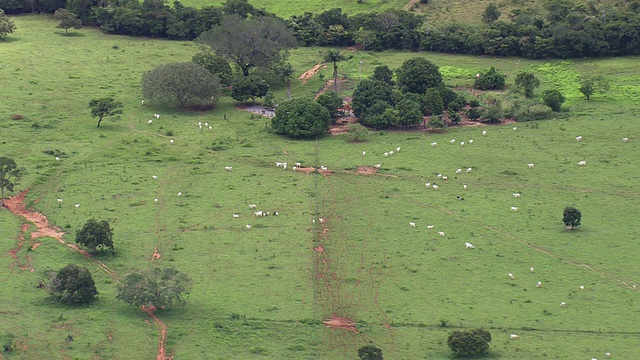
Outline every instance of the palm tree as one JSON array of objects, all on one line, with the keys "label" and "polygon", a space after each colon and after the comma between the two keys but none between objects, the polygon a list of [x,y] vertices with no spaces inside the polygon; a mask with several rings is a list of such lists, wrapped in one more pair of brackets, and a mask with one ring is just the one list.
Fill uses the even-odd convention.
[{"label": "palm tree", "polygon": [[286,82],[287,88],[287,99],[290,99],[291,95],[291,77],[295,71],[290,63],[286,63],[283,67],[281,71],[284,78]]},{"label": "palm tree", "polygon": [[333,64],[334,91],[337,93],[338,91],[338,84],[337,80],[338,74],[338,67],[337,62],[345,60],[340,51],[341,50],[333,49],[327,51],[324,56],[324,61],[327,62],[332,62]]}]

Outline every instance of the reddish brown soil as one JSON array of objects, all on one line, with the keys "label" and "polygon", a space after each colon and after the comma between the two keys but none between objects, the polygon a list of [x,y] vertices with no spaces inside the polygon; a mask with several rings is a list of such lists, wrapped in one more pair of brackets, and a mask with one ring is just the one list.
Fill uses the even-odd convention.
[{"label": "reddish brown soil", "polygon": [[333,314],[331,319],[323,321],[323,324],[327,327],[334,329],[342,329],[352,331],[357,333],[357,329],[355,327],[356,323],[348,318],[342,318],[337,316]]},{"label": "reddish brown soil", "polygon": [[370,166],[359,166],[358,169],[357,173],[359,174],[363,174],[367,175],[370,174],[374,174],[376,173],[378,169],[374,167]]},{"label": "reddish brown soil", "polygon": [[322,68],[327,66],[325,64],[324,67],[322,63],[319,63],[304,73],[300,75],[301,76],[297,79],[303,80],[303,84],[305,84],[308,80],[309,79],[318,72]]},{"label": "reddish brown soil", "polygon": [[166,325],[153,313],[156,309],[155,307],[142,305],[141,308],[155,323],[160,333],[159,343],[157,356],[155,360],[168,360],[174,357],[167,357],[165,343],[166,343],[167,331]]},{"label": "reddish brown soil", "polygon": [[304,172],[304,173],[308,174],[312,172],[316,171],[316,168],[312,167],[308,167],[304,168],[296,168],[296,171]]}]

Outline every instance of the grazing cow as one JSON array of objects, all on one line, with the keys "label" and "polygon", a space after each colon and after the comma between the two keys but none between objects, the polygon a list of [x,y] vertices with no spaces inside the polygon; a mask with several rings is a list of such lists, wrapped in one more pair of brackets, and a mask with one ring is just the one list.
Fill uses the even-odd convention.
[{"label": "grazing cow", "polygon": [[431,187],[431,183],[425,183],[425,185],[427,188]]},{"label": "grazing cow", "polygon": [[511,340],[516,340],[520,337],[516,334],[511,334],[510,337]]},{"label": "grazing cow", "polygon": [[232,171],[232,167],[230,166],[225,166],[225,170],[228,171]]},{"label": "grazing cow", "polygon": [[232,214],[233,219],[234,218],[238,218],[239,216],[239,214],[234,214],[236,213]]},{"label": "grazing cow", "polygon": [[414,222],[409,222],[410,226],[410,227],[415,228],[416,227],[416,223]]},{"label": "grazing cow", "polygon": [[429,229],[433,229],[434,227],[434,225],[428,225],[427,228]]},{"label": "grazing cow", "polygon": [[436,190],[440,187],[439,186],[434,184],[433,186],[432,184],[432,188],[435,190]]},{"label": "grazing cow", "polygon": [[484,131],[482,131],[482,135],[485,136],[486,136],[487,132],[486,130]]},{"label": "grazing cow", "polygon": [[514,280],[515,278],[513,274],[511,273],[509,273],[508,276],[510,279]]},{"label": "grazing cow", "polygon": [[253,227],[251,225],[247,224],[246,227],[247,230],[249,230]]},{"label": "grazing cow", "polygon": [[622,139],[624,143],[625,142],[628,142],[628,138],[626,137]]},{"label": "grazing cow", "polygon": [[251,209],[256,209],[257,207],[257,205],[255,204],[250,204],[247,206]]},{"label": "grazing cow", "polygon": [[541,282],[537,282],[535,286],[537,288],[541,288],[542,287],[542,283]]},{"label": "grazing cow", "polygon": [[467,168],[466,171],[466,173],[470,173],[472,170],[472,168]]},{"label": "grazing cow", "polygon": [[582,136],[578,136],[574,139],[576,139],[576,141],[580,141],[584,139],[583,138]]},{"label": "grazing cow", "polygon": [[465,189],[467,189],[467,185],[465,183],[463,186],[463,189],[467,190]]},{"label": "grazing cow", "polygon": [[431,146],[434,147],[438,145],[437,142],[434,142],[430,143]]},{"label": "grazing cow", "polygon": [[586,161],[582,161],[578,162],[578,165],[581,166],[586,166]]},{"label": "grazing cow", "polygon": [[560,307],[566,307],[567,306],[566,302],[562,301],[560,304]]},{"label": "grazing cow", "polygon": [[513,211],[518,211],[519,208],[515,206],[512,206],[511,209]]},{"label": "grazing cow", "polygon": [[441,231],[439,231],[438,234],[439,236],[444,237],[445,235],[445,233]]},{"label": "grazing cow", "polygon": [[465,247],[466,245],[465,249],[473,249],[475,248],[471,243],[467,242],[465,242]]},{"label": "grazing cow", "polygon": [[534,168],[535,166],[535,164],[531,163],[530,163],[526,165],[530,168]]},{"label": "grazing cow", "polygon": [[450,140],[451,145],[452,144],[455,144],[456,140],[454,139]]},{"label": "grazing cow", "polygon": [[457,174],[458,174],[462,173],[462,169],[458,169],[454,172]]},{"label": "grazing cow", "polygon": [[521,194],[519,193],[513,193],[512,195],[516,198],[520,198],[521,196]]}]

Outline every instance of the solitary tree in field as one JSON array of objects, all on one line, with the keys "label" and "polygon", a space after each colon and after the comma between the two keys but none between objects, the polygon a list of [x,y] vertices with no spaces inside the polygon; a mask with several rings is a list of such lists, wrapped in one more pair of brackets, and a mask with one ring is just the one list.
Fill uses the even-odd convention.
[{"label": "solitary tree in field", "polygon": [[220,92],[220,86],[218,77],[212,74],[201,66],[197,65],[193,62],[180,62],[176,63],[170,63],[161,65],[143,75],[142,82],[142,89],[144,97],[155,103],[169,105],[177,105],[182,108],[193,106],[201,107],[211,105],[216,102]]},{"label": "solitary tree in field", "polygon": [[566,227],[573,229],[580,225],[581,221],[581,212],[577,209],[574,207],[566,207],[564,210],[563,217],[563,221]]},{"label": "solitary tree in field", "polygon": [[485,354],[489,348],[489,343],[492,339],[490,333],[483,329],[476,329],[469,331],[453,331],[448,338],[447,344],[458,357],[471,357]]},{"label": "solitary tree in field", "polygon": [[99,222],[95,219],[91,219],[84,224],[83,228],[77,231],[76,238],[76,242],[90,249],[94,253],[101,249],[107,248],[112,250],[114,250],[113,239],[113,230],[107,221],[103,220]]},{"label": "solitary tree in field", "polygon": [[272,126],[276,133],[282,134],[294,138],[309,139],[313,139],[324,136],[327,132],[331,121],[329,111],[323,106],[317,102],[310,99],[302,98],[296,98],[285,101],[279,105],[276,111],[276,115],[272,120]]},{"label": "solitary tree in field", "polygon": [[136,271],[126,276],[118,287],[116,298],[127,303],[139,306],[145,306],[157,308],[165,308],[170,307],[175,303],[182,304],[186,303],[185,296],[189,294],[191,287],[191,279],[174,268],[167,268],[151,267],[146,270]]},{"label": "solitary tree in field", "polygon": [[533,73],[527,72],[521,72],[516,75],[515,84],[518,90],[522,91],[527,98],[532,98],[534,94],[534,89],[540,86],[540,81]]},{"label": "solitary tree in field", "polygon": [[0,39],[5,36],[12,33],[16,28],[15,24],[13,22],[4,12],[4,10],[0,9]]},{"label": "solitary tree in field", "polygon": [[609,89],[609,81],[604,76],[601,75],[597,76],[583,76],[580,82],[580,86],[579,91],[583,93],[588,101],[590,100],[590,96],[594,94],[596,91],[602,94],[606,93]]},{"label": "solitary tree in field", "polygon": [[81,29],[82,22],[77,15],[70,11],[61,7],[60,9],[56,10],[54,14],[54,19],[61,22],[56,27],[65,30],[65,35],[68,35],[68,28]]},{"label": "solitary tree in field", "polygon": [[73,264],[69,264],[56,273],[52,272],[46,288],[53,298],[62,303],[68,305],[78,305],[87,304],[95,300],[95,297],[98,293],[90,272],[86,267],[79,267]]},{"label": "solitary tree in field", "polygon": [[5,157],[0,157],[0,205],[4,197],[4,190],[13,191],[14,182],[20,177],[22,169],[18,168],[16,163],[13,159]]},{"label": "solitary tree in field", "polygon": [[501,14],[496,4],[492,2],[491,2],[485,9],[482,16],[482,21],[488,25],[491,26],[494,22],[498,20]]},{"label": "solitary tree in field", "polygon": [[360,347],[358,350],[358,358],[361,360],[383,360],[383,354],[381,349],[373,345],[367,345]]},{"label": "solitary tree in field", "polygon": [[475,79],[473,87],[477,89],[484,90],[500,90],[504,88],[505,84],[505,75],[499,72],[492,66],[488,71],[478,74],[481,75]]},{"label": "solitary tree in field", "polygon": [[424,58],[411,58],[413,59],[406,60],[396,72],[398,85],[403,92],[409,92],[417,94],[424,94],[428,88],[439,87],[443,84],[442,79],[442,75],[439,70],[439,67],[434,64],[430,61]]},{"label": "solitary tree in field", "polygon": [[324,55],[324,61],[333,63],[333,72],[334,86],[334,90],[337,94],[338,90],[338,62],[345,60],[344,56],[342,55],[340,50],[334,49],[329,49]]},{"label": "solitary tree in field", "polygon": [[114,116],[115,115],[123,113],[121,109],[123,107],[122,103],[117,101],[111,96],[103,98],[92,99],[89,104],[93,118],[99,117],[97,125],[99,127],[104,117]]}]

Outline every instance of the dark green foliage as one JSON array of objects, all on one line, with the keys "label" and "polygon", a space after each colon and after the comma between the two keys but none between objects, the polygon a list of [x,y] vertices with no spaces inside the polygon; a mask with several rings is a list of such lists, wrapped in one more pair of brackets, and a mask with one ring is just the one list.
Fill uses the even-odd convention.
[{"label": "dark green foliage", "polygon": [[445,86],[440,86],[438,89],[439,92],[443,102],[444,108],[449,108],[449,104],[454,101],[458,100],[459,95],[456,92],[449,88]]},{"label": "dark green foliage", "polygon": [[477,120],[478,119],[482,116],[483,112],[483,111],[476,107],[471,107],[473,108],[468,109],[466,113],[466,115],[469,119],[473,120]]},{"label": "dark green foliage", "polygon": [[88,304],[95,300],[95,297],[98,293],[93,279],[88,269],[84,267],[79,267],[73,264],[69,264],[56,273],[52,272],[46,288],[53,298],[62,303],[68,305],[79,305]]},{"label": "dark green foliage", "polygon": [[358,356],[360,360],[383,360],[383,354],[381,349],[373,345],[367,345],[360,347],[358,350]]},{"label": "dark green foliage", "polygon": [[394,85],[394,83],[392,79],[393,77],[393,73],[386,65],[382,65],[376,67],[371,78],[371,79],[381,81],[386,83],[392,86]]},{"label": "dark green foliage", "polygon": [[62,8],[55,11],[54,18],[55,20],[61,22],[55,27],[60,28],[65,30],[65,35],[68,35],[68,28],[81,29],[82,22],[77,15],[66,9]]},{"label": "dark green foliage", "polygon": [[479,100],[476,98],[469,100],[469,106],[472,108],[476,108],[480,106]]},{"label": "dark green foliage", "polygon": [[408,127],[419,124],[423,121],[423,117],[422,112],[420,107],[420,103],[408,99],[404,99],[395,104],[395,110],[397,114],[394,124],[400,126]]},{"label": "dark green foliage", "polygon": [[327,109],[315,101],[303,98],[296,98],[284,102],[279,105],[276,111],[276,115],[272,120],[272,126],[276,133],[282,134],[293,138],[314,139],[326,135],[331,120]]},{"label": "dark green foliage", "polygon": [[192,62],[180,62],[161,65],[143,75],[142,80],[142,89],[144,97],[151,102],[169,106],[173,105],[177,105],[182,108],[189,107],[206,107],[215,104],[220,93],[220,86],[218,78],[202,67]]},{"label": "dark green foliage", "polygon": [[363,125],[371,127],[377,129],[389,128],[395,123],[397,114],[394,110],[392,105],[387,102],[383,100],[378,100],[371,106],[367,110],[360,119],[360,121]]},{"label": "dark green foliage", "polygon": [[113,239],[113,230],[105,219],[98,222],[96,219],[91,219],[85,223],[82,229],[78,230],[75,239],[76,243],[80,244],[90,249],[94,253],[99,250],[106,249],[114,250]]},{"label": "dark green foliage", "polygon": [[138,306],[144,305],[161,309],[171,307],[174,303],[185,304],[186,302],[185,296],[189,294],[191,287],[191,279],[174,268],[161,268],[153,266],[148,269],[134,272],[126,276],[118,287],[116,298],[127,303]]},{"label": "dark green foliage", "polygon": [[265,108],[270,109],[275,109],[277,106],[277,102],[275,98],[274,94],[272,91],[268,91],[264,97],[262,104]]},{"label": "dark green foliage", "polygon": [[420,94],[425,93],[428,88],[439,87],[443,85],[442,76],[437,65],[424,58],[413,58],[404,62],[400,68],[396,71],[397,77],[397,83],[400,89],[404,92],[410,92]]},{"label": "dark green foliage", "polygon": [[445,106],[439,90],[436,88],[429,88],[426,92],[424,96],[424,114],[429,116],[430,115],[439,115],[443,113]]},{"label": "dark green foliage", "polygon": [[540,86],[540,81],[533,73],[527,72],[521,72],[516,75],[515,84],[516,88],[524,94],[528,98],[532,98],[534,94],[534,89]]},{"label": "dark green foliage", "polygon": [[328,110],[331,118],[338,118],[339,114],[337,109],[342,107],[343,103],[343,99],[334,91],[327,91],[317,97],[316,102],[317,102]]},{"label": "dark green foliage", "polygon": [[455,124],[459,124],[461,121],[461,115],[456,112],[450,112],[449,114],[449,118],[451,122],[451,123]]},{"label": "dark green foliage", "polygon": [[233,72],[227,60],[219,56],[217,56],[210,51],[204,50],[196,54],[192,58],[192,62],[196,63],[210,72],[211,74],[216,75],[219,79],[221,84],[225,86],[229,86],[233,79]]},{"label": "dark green foliage", "polygon": [[487,331],[483,329],[476,329],[469,331],[454,331],[448,336],[447,344],[455,354],[458,357],[471,357],[486,354],[489,348],[489,342],[491,342],[491,334]]},{"label": "dark green foliage", "polygon": [[488,108],[483,112],[481,117],[483,121],[486,121],[490,123],[498,123],[500,122],[502,117],[503,117],[503,113],[502,108],[500,104],[496,104]]},{"label": "dark green foliage", "polygon": [[504,74],[500,73],[492,66],[487,72],[481,73],[479,77],[474,81],[473,87],[477,89],[484,90],[500,90],[504,88],[505,84],[505,78]]},{"label": "dark green foliage", "polygon": [[488,4],[488,5],[485,9],[482,16],[482,21],[486,24],[490,26],[496,21],[498,20],[501,14],[496,4],[492,2]]},{"label": "dark green foliage", "polygon": [[269,86],[267,82],[258,75],[249,75],[249,76],[234,80],[232,84],[232,88],[231,97],[237,101],[244,102],[250,99],[254,102],[256,97],[264,97],[269,90]]},{"label": "dark green foliage", "polygon": [[5,157],[0,157],[0,205],[4,197],[4,190],[12,191],[16,181],[21,175],[22,170],[18,168],[16,163],[13,159]]},{"label": "dark green foliage", "polygon": [[250,4],[247,0],[226,0],[223,4],[222,9],[225,14],[230,15],[234,14],[244,19],[246,19],[249,15],[253,15],[255,12],[254,6]]},{"label": "dark green foliage", "polygon": [[463,99],[460,97],[458,97],[458,98],[448,104],[447,109],[453,112],[457,112],[461,110],[464,106],[464,99]]},{"label": "dark green foliage", "polygon": [[561,111],[565,98],[560,91],[556,90],[546,90],[543,96],[544,103],[554,111]]},{"label": "dark green foliage", "polygon": [[3,10],[4,9],[0,9],[0,39],[5,36],[14,32],[16,28],[16,27],[12,20],[7,16]]},{"label": "dark green foliage", "polygon": [[567,207],[564,209],[563,216],[563,223],[564,223],[566,227],[570,227],[572,229],[576,228],[577,226],[581,225],[581,212],[577,209],[574,207]]},{"label": "dark green foliage", "polygon": [[273,65],[285,61],[288,55],[286,50],[295,46],[295,39],[291,32],[279,18],[261,16],[244,20],[235,14],[223,18],[220,25],[215,26],[210,30],[203,33],[194,41],[210,46],[214,53],[235,64],[246,78],[254,68],[268,68]]},{"label": "dark green foliage", "polygon": [[355,116],[360,118],[361,122],[366,125],[366,118],[372,105],[379,101],[389,101],[392,95],[392,87],[388,84],[377,80],[365,79],[358,84],[357,88],[353,91],[352,108]]},{"label": "dark green foliage", "polygon": [[429,121],[428,125],[427,126],[434,129],[441,129],[446,127],[446,125],[441,116],[432,116]]},{"label": "dark green foliage", "polygon": [[97,125],[99,127],[104,117],[112,116],[123,113],[122,112],[123,103],[114,100],[113,96],[103,98],[93,99],[89,102],[89,107],[91,110],[92,117],[94,118],[98,117],[99,119]]},{"label": "dark green foliage", "polygon": [[579,91],[582,92],[585,96],[588,101],[591,95],[593,95],[596,91],[602,94],[606,93],[609,89],[609,81],[603,75],[595,76],[590,76],[586,75],[581,78]]}]

